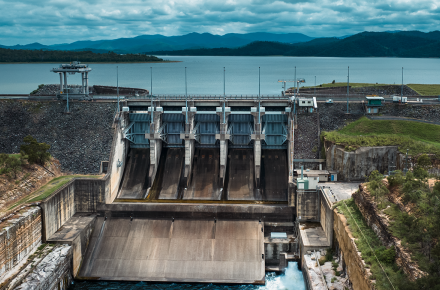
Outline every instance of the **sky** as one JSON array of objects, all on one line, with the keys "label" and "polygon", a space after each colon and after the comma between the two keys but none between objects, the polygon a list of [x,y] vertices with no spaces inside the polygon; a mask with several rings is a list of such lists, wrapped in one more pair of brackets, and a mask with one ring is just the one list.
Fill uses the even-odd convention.
[{"label": "sky", "polygon": [[37,42],[47,45],[73,42],[80,40],[90,40],[113,39],[124,37],[132,37],[144,34],[160,34],[168,36],[181,35],[193,32],[217,34],[259,32],[286,33],[302,33],[312,37],[343,36],[365,31],[421,30],[426,32],[436,30],[440,27],[440,0],[396,0],[310,1],[234,0],[123,0],[0,0],[0,9],[2,13],[0,20],[0,44],[6,45],[25,44]]}]

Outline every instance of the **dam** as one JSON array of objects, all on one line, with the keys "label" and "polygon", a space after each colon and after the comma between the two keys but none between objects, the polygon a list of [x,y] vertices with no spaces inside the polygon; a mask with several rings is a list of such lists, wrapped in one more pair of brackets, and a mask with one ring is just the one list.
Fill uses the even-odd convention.
[{"label": "dam", "polygon": [[[109,199],[97,206],[93,230],[77,278],[127,281],[187,282],[254,284],[264,284],[267,257],[274,261],[276,268],[282,249],[267,251],[267,237],[273,224],[293,228],[295,218],[293,175],[293,130],[289,130],[294,121],[292,102],[286,97],[277,99],[253,99],[229,100],[195,98],[166,100],[150,98],[128,98],[123,103],[121,112],[114,117],[115,135],[108,171],[110,178]],[[293,248],[296,241],[291,240],[286,249]]]}]

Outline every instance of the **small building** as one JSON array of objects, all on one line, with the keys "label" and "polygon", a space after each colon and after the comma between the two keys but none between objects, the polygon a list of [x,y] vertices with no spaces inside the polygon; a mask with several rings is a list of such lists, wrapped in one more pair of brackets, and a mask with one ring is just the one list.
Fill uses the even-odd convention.
[{"label": "small building", "polygon": [[383,97],[375,96],[367,96],[366,98],[367,102],[366,107],[366,111],[368,114],[372,114],[379,113],[379,109],[382,105],[382,103],[384,100],[384,98]]},{"label": "small building", "polygon": [[[309,179],[318,180],[317,183],[320,182],[325,182],[329,181],[329,171],[325,170],[313,170],[305,169],[307,170],[303,170],[303,175]],[[295,169],[296,175],[299,176],[301,175],[301,169]]]},{"label": "small building", "polygon": [[310,98],[299,97],[298,100],[298,107],[300,108],[304,108],[309,112],[311,113],[315,110],[313,109],[317,109],[317,104],[316,97]]}]

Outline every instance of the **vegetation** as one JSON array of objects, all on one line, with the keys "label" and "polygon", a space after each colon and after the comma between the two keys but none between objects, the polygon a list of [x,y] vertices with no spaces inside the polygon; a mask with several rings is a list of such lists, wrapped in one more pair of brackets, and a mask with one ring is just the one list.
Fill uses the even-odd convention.
[{"label": "vegetation", "polygon": [[[388,176],[388,189],[383,181],[384,176],[375,171],[368,178],[367,188],[375,200],[379,209],[383,209],[389,217],[391,234],[401,240],[402,245],[410,251],[412,260],[416,262],[421,270],[429,274],[412,282],[405,279],[393,281],[394,286],[397,286],[399,290],[432,289],[440,289],[440,214],[439,210],[440,204],[440,181],[431,189],[427,185],[427,170],[431,165],[428,155],[421,155],[418,159],[417,168],[405,175],[400,171],[395,171],[393,175]],[[396,256],[394,247],[387,249],[380,246],[374,251],[378,259],[387,265],[393,264]],[[410,208],[409,212],[403,211],[395,204],[388,201],[390,192],[400,195],[405,206]],[[340,205],[338,209],[344,211],[344,207]],[[363,258],[365,253],[361,250]],[[379,206],[385,202],[385,206]],[[350,230],[354,226],[350,224]]]},{"label": "vegetation", "polygon": [[49,145],[45,143],[38,143],[36,139],[29,135],[28,135],[23,140],[25,144],[21,145],[20,148],[21,152],[24,152],[27,156],[27,158],[30,164],[32,164],[36,163],[42,165],[43,165],[48,161],[50,160],[51,156],[49,152],[47,151],[50,149],[50,145]]},{"label": "vegetation", "polygon": [[141,54],[126,54],[122,55],[110,51],[107,53],[95,53],[91,51],[67,51],[45,50],[17,50],[0,48],[0,63],[3,62],[70,62],[78,59],[84,62],[160,62],[165,60],[151,55]]},{"label": "vegetation", "polygon": [[392,288],[378,261],[379,260],[389,278],[394,285],[397,285],[401,281],[407,281],[405,274],[399,268],[395,262],[392,252],[395,250],[386,249],[381,243],[374,231],[369,227],[355,203],[353,199],[345,200],[337,204],[338,211],[342,213],[346,217],[349,228],[353,235],[356,239],[355,242],[362,257],[366,264],[370,269],[372,274],[371,279],[376,281],[376,288],[379,290],[388,290]]},{"label": "vegetation", "polygon": [[362,146],[390,146],[397,145],[400,151],[405,153],[408,148],[410,154],[415,155],[422,153],[434,154],[440,158],[440,126],[421,122],[390,120],[371,120],[365,117],[363,117],[358,120],[348,125],[339,131],[323,132],[322,135],[328,140],[334,142],[339,145],[344,145],[347,151],[352,151]]},{"label": "vegetation", "polygon": [[[377,87],[386,86],[390,84],[381,84],[375,83],[377,84],[369,83],[349,83],[350,87],[354,88],[361,87]],[[347,83],[345,81],[344,83],[338,82],[331,82],[333,83],[329,83],[321,84],[316,86],[318,88],[322,87],[327,88],[343,87],[347,87]],[[303,88],[314,88],[315,86],[303,86],[305,87],[300,87],[300,91]],[[294,87],[290,88],[293,89],[293,88]]]},{"label": "vegetation", "polygon": [[438,32],[424,33],[413,31],[409,32],[388,33],[386,32],[364,32],[343,39],[331,38],[325,38],[315,39],[307,42],[292,44],[262,41],[254,42],[244,46],[236,48],[190,49],[171,51],[160,51],[150,52],[150,54],[169,55],[198,55],[221,56],[262,56],[273,55],[296,56],[344,57],[440,57],[440,35]]},{"label": "vegetation", "polygon": [[10,177],[15,179],[17,175],[17,173],[21,171],[23,166],[23,165],[27,164],[26,163],[27,156],[23,154],[25,153],[19,154],[9,154],[1,153],[0,156],[0,175],[5,174],[9,175]]},{"label": "vegetation", "polygon": [[82,177],[89,178],[102,178],[98,175],[67,175],[65,176],[61,176],[53,179],[45,185],[32,194],[16,202],[10,206],[7,210],[10,210],[22,204],[40,201],[46,198],[73,179]]},{"label": "vegetation", "polygon": [[435,95],[440,95],[440,85],[438,84],[408,84],[407,86],[409,87],[418,93],[422,95],[432,96]]}]

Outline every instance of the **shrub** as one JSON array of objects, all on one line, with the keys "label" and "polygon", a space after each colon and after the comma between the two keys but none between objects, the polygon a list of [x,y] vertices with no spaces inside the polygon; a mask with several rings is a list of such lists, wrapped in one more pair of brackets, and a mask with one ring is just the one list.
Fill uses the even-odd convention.
[{"label": "shrub", "polygon": [[393,174],[388,176],[387,179],[390,186],[390,187],[402,185],[403,184],[405,179],[404,180],[404,176],[402,172],[403,171],[397,170],[393,172],[395,173]]},{"label": "shrub", "polygon": [[382,247],[376,250],[375,253],[378,259],[382,262],[389,264],[393,264],[395,261],[396,254],[395,251],[394,246],[388,249],[387,249],[384,247]]},{"label": "shrub", "polygon": [[420,155],[417,161],[417,166],[419,166],[423,168],[423,169],[427,169],[428,168],[432,165],[430,157],[426,154],[421,154],[423,155]]},{"label": "shrub", "polygon": [[36,163],[42,165],[44,165],[49,159],[50,161],[50,153],[47,151],[50,149],[50,145],[49,145],[45,143],[38,143],[36,139],[29,135],[24,138],[24,140],[22,140],[26,143],[20,146],[20,150],[24,152],[27,155],[29,163],[34,164],[32,163]]},{"label": "shrub", "polygon": [[413,171],[414,177],[419,178],[417,179],[422,179],[422,180],[427,178],[428,176],[428,172],[423,168],[419,166],[416,166]]}]

